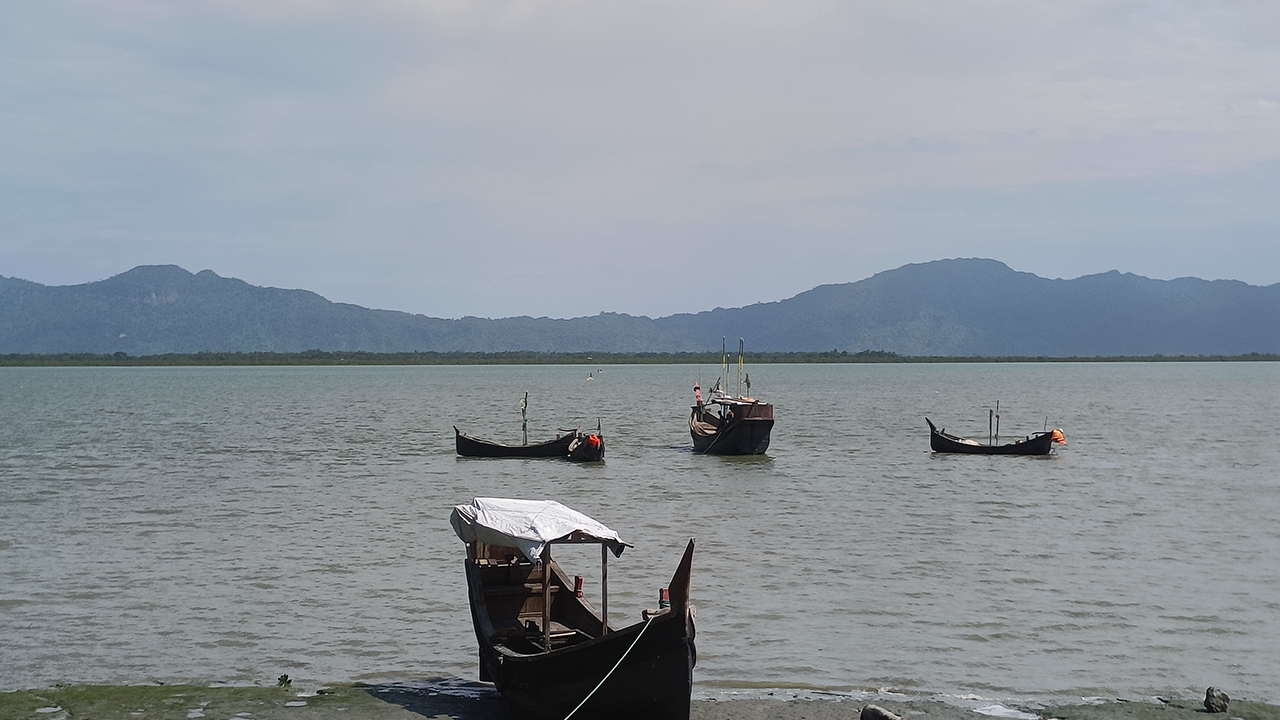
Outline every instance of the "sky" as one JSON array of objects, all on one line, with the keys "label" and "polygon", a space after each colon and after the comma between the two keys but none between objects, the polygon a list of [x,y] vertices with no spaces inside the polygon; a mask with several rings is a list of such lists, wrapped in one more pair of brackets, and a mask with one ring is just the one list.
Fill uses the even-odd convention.
[{"label": "sky", "polygon": [[331,300],[442,317],[578,316],[618,312],[654,317],[784,299],[821,284],[852,282],[901,265],[955,257],[986,257],[1044,277],[1067,278],[1114,270],[1165,279],[1188,276],[1270,285],[1280,280],[1280,4],[1270,0],[975,0],[610,2],[331,0],[9,0],[0,4],[0,274],[56,286],[98,281],[143,264],[174,264],[266,286],[310,289]]}]

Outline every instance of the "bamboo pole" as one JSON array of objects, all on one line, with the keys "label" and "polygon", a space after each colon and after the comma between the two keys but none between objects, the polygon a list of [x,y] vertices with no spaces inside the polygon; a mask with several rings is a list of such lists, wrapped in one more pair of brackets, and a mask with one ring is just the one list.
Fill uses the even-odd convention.
[{"label": "bamboo pole", "polygon": [[736,395],[742,398],[742,378],[744,363],[743,355],[744,345],[744,339],[740,338],[740,343],[738,355],[738,371]]},{"label": "bamboo pole", "polygon": [[551,648],[551,616],[550,611],[551,597],[550,585],[551,543],[546,543],[542,556],[543,574],[543,620],[544,646],[548,652]]},{"label": "bamboo pole", "polygon": [[999,409],[999,399],[997,402],[995,413],[995,443],[998,444],[999,438],[999,422],[1000,418]]},{"label": "bamboo pole", "polygon": [[607,568],[608,548],[607,544],[601,543],[601,549],[602,565],[601,576],[602,598],[601,604],[602,636],[608,634],[608,597]]}]

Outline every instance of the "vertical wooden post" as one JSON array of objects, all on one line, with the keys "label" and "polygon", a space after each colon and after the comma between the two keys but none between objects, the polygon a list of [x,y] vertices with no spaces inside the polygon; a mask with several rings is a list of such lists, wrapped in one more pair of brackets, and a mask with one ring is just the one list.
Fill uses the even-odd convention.
[{"label": "vertical wooden post", "polygon": [[551,597],[550,582],[551,544],[547,543],[542,554],[543,588],[543,601],[544,605],[542,614],[544,635],[544,646],[549,652],[551,648]]},{"label": "vertical wooden post", "polygon": [[601,582],[602,592],[601,610],[602,628],[602,636],[608,634],[608,594],[607,571],[607,559],[609,550],[607,544],[601,543],[602,561]]}]

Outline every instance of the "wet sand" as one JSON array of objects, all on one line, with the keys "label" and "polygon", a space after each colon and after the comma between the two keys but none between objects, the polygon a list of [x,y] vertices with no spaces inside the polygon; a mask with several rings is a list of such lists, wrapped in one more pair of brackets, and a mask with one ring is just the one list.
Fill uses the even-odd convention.
[{"label": "wet sand", "polygon": [[[462,696],[392,685],[337,685],[315,693],[293,688],[178,686],[78,686],[0,693],[0,720],[194,720],[202,717],[211,720],[417,720],[519,720],[496,695]],[[773,699],[697,700],[692,705],[691,720],[848,720],[858,718],[866,702],[852,699]],[[1016,709],[1048,719],[1069,720],[1208,720],[1199,700],[1176,699],[1169,703],[1112,701],[1102,703]],[[965,707],[930,700],[878,701],[873,703],[908,720],[984,720],[989,717]],[[1280,706],[1253,702],[1232,701],[1228,712],[1219,720],[1280,720]]]}]

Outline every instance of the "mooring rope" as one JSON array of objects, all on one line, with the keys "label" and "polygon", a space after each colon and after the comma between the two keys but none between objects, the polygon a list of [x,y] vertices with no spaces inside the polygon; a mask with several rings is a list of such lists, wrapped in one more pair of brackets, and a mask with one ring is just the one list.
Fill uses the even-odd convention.
[{"label": "mooring rope", "polygon": [[569,720],[599,689],[622,663],[636,645],[653,620],[655,616],[650,616],[631,645],[613,667],[579,705],[565,717],[565,720]]}]

